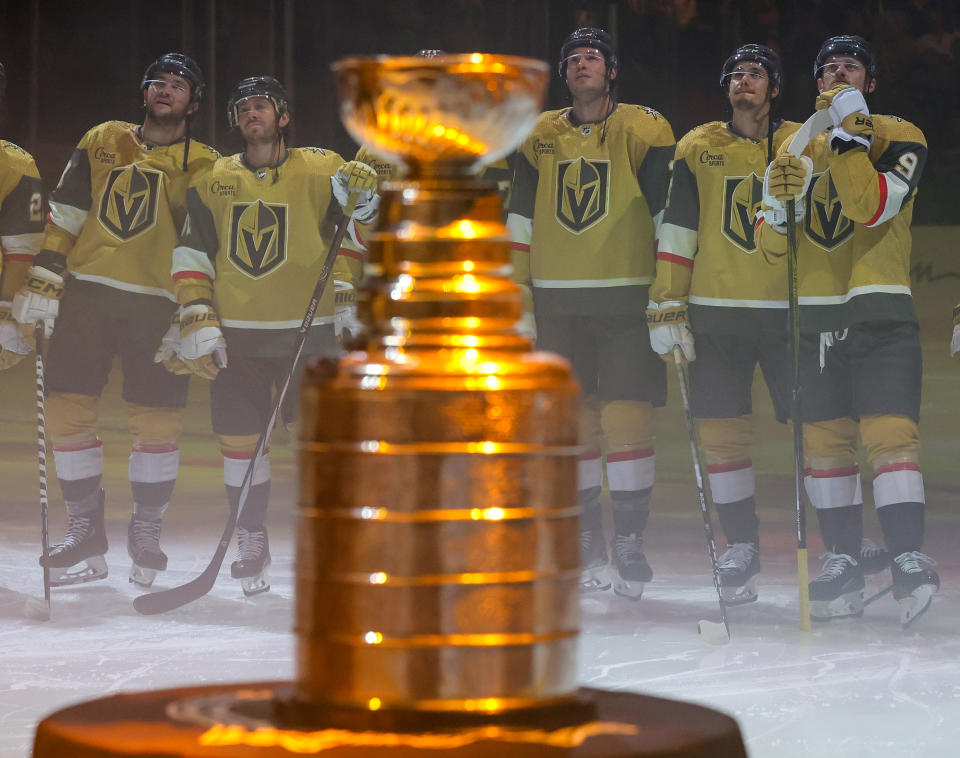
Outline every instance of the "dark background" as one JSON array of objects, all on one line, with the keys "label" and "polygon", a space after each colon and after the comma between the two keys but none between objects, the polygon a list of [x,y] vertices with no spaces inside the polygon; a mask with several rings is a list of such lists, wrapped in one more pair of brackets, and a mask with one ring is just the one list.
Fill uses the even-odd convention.
[{"label": "dark background", "polygon": [[[653,106],[667,115],[678,137],[698,123],[726,117],[725,101],[718,84],[722,62],[742,42],[762,42],[782,52],[786,76],[778,108],[785,117],[803,121],[812,111],[816,90],[811,67],[821,41],[835,33],[859,33],[869,38],[879,54],[879,90],[869,99],[871,111],[902,116],[918,125],[928,137],[930,156],[916,209],[917,223],[958,223],[954,188],[960,165],[960,83],[958,79],[960,3],[943,0],[645,0],[189,0],[96,0],[68,3],[49,0],[0,0],[0,59],[7,67],[8,86],[1,135],[33,152],[48,187],[56,181],[71,150],[86,129],[109,118],[141,122],[139,83],[147,63],[165,51],[184,51],[205,70],[209,90],[193,134],[228,154],[240,148],[226,127],[226,101],[234,84],[244,76],[271,73],[288,85],[293,106],[296,143],[330,147],[351,158],[356,146],[340,125],[330,63],[349,54],[412,54],[423,48],[525,55],[555,63],[562,40],[578,25],[601,25],[615,36],[620,50],[619,100]],[[559,79],[553,77],[546,107],[560,107],[566,103]]]}]

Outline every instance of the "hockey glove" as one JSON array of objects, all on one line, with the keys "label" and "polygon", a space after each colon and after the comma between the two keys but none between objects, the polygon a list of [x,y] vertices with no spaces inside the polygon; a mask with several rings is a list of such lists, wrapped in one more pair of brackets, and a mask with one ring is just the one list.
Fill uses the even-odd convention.
[{"label": "hockey glove", "polygon": [[182,375],[192,373],[180,356],[180,320],[179,311],[175,311],[172,317],[170,326],[162,338],[160,346],[156,352],[154,358],[154,363],[163,363],[164,367],[173,374]]},{"label": "hockey glove", "polygon": [[661,303],[650,301],[647,308],[647,323],[650,330],[650,341],[652,349],[664,360],[672,363],[674,359],[673,351],[675,346],[679,346],[685,361],[689,362],[696,359],[694,339],[687,322],[687,304],[677,301],[668,301]]},{"label": "hockey glove", "polygon": [[343,209],[347,217],[353,216],[359,223],[371,223],[378,213],[379,197],[376,192],[378,185],[378,175],[373,168],[364,163],[355,160],[343,164],[331,178],[331,185],[334,196]]},{"label": "hockey glove", "polygon": [[9,368],[18,363],[35,348],[33,325],[21,324],[14,319],[11,312],[11,303],[7,301],[0,301],[0,371]]},{"label": "hockey glove", "polygon": [[955,358],[960,350],[960,305],[957,305],[953,311],[953,322],[954,326],[950,346],[950,356]]},{"label": "hockey glove", "polygon": [[805,156],[795,156],[785,153],[776,158],[768,165],[763,182],[762,214],[764,221],[780,234],[785,233],[787,218],[787,201],[791,198],[795,199],[794,218],[798,223],[803,219],[805,211],[804,199],[811,180],[813,167],[812,160]]},{"label": "hockey glove", "polygon": [[227,367],[226,343],[221,330],[219,317],[211,306],[204,304],[195,304],[180,307],[180,355],[189,370],[200,377],[213,380],[221,368]]},{"label": "hockey glove", "polygon": [[829,139],[830,149],[838,155],[861,146],[868,151],[873,141],[874,127],[864,96],[860,90],[848,85],[840,85],[818,95],[816,103],[817,110],[829,108],[834,128]]},{"label": "hockey glove", "polygon": [[519,334],[536,342],[537,332],[534,311],[533,298],[531,288],[526,284],[518,284],[522,293],[524,310],[523,315],[519,323]]},{"label": "hockey glove", "polygon": [[351,339],[359,334],[362,330],[362,325],[357,318],[356,299],[356,291],[351,283],[338,280],[334,280],[335,290],[335,300],[334,323],[336,337],[341,344],[349,343]]},{"label": "hockey glove", "polygon": [[35,256],[33,264],[29,269],[21,288],[14,296],[11,311],[15,319],[22,324],[31,325],[43,319],[45,326],[45,336],[50,337],[53,327],[53,321],[59,313],[59,302],[63,292],[66,269],[66,259],[62,254],[47,250],[43,250]]}]

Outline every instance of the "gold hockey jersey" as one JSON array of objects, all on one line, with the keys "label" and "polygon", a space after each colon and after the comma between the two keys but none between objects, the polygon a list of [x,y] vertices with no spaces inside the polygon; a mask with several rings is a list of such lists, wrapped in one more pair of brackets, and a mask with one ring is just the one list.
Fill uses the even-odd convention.
[{"label": "gold hockey jersey", "polygon": [[620,103],[604,122],[577,124],[570,120],[570,109],[544,112],[521,146],[516,161],[508,218],[514,253],[515,276],[521,283],[532,284],[537,302],[558,301],[554,305],[571,314],[642,313],[647,303],[637,288],[652,283],[655,266],[655,242],[666,195],[675,142],[669,122],[654,109]]},{"label": "gold hockey jersey", "polygon": [[[210,296],[220,317],[229,352],[260,355],[283,354],[302,321],[342,213],[332,193],[330,178],[345,161],[338,153],[318,148],[303,147],[289,149],[285,160],[277,168],[251,169],[244,163],[242,154],[221,158],[189,188],[187,196],[189,215],[180,244],[174,249],[172,273],[180,303]],[[341,248],[312,325],[333,324],[335,279],[353,283],[353,276]]]},{"label": "gold hockey jersey", "polygon": [[761,205],[763,177],[769,161],[768,148],[774,152],[800,128],[796,122],[776,123],[770,147],[766,138],[755,140],[737,134],[729,123],[710,122],[694,128],[678,142],[667,203],[659,239],[656,279],[650,290],[651,300],[688,302],[691,325],[699,332],[731,334],[754,333],[759,330],[785,333],[788,288],[785,256],[765,254],[755,243],[754,222]]},{"label": "gold hockey jersey", "polygon": [[[798,230],[798,263],[801,327],[806,331],[838,330],[863,321],[917,321],[910,285],[911,225],[916,189],[928,156],[925,135],[914,125],[898,117],[873,114],[874,139],[869,151],[855,149],[839,155],[833,154],[828,143],[829,132],[816,136],[804,152],[815,162],[813,176],[805,201],[805,217]],[[786,248],[785,238],[762,223],[758,239],[763,248],[775,253]]]},{"label": "gold hockey jersey", "polygon": [[138,125],[110,120],[88,131],[75,149],[50,200],[50,222],[47,226],[43,247],[67,255],[68,270],[78,279],[90,281],[129,292],[174,298],[170,274],[171,258],[185,215],[185,197],[187,186],[194,175],[210,166],[219,155],[214,149],[190,139],[187,171],[183,167],[185,140],[165,146],[155,145],[140,138]]},{"label": "gold hockey jersey", "polygon": [[23,149],[8,141],[0,140],[0,250],[0,300],[11,300],[23,279],[35,253],[39,251],[43,236],[43,215],[44,207],[41,180],[33,157]]}]

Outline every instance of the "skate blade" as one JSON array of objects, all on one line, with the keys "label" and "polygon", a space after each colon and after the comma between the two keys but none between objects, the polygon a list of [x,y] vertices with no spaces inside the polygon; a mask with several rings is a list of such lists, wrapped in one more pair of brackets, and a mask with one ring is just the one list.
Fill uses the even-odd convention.
[{"label": "skate blade", "polygon": [[613,581],[614,593],[619,596],[627,598],[636,601],[642,598],[645,582],[625,580],[616,574]]},{"label": "skate blade", "polygon": [[817,622],[827,622],[847,618],[854,618],[861,617],[864,611],[863,600],[863,594],[861,590],[844,594],[830,601],[820,600],[810,600],[810,619]]},{"label": "skate blade", "polygon": [[925,585],[921,585],[908,596],[898,600],[901,612],[901,625],[903,630],[906,630],[913,622],[927,611],[931,604],[933,595],[937,589],[935,585],[929,584]]},{"label": "skate blade", "polygon": [[130,570],[128,581],[142,588],[150,588],[154,581],[158,572],[154,569],[146,568],[133,563]]},{"label": "skate blade", "polygon": [[245,578],[241,579],[241,585],[244,595],[248,597],[263,593],[269,591],[270,585],[265,572],[257,576]]},{"label": "skate blade", "polygon": [[606,566],[605,564],[582,570],[580,578],[580,586],[583,591],[589,592],[604,591],[610,589],[611,583]]},{"label": "skate blade", "polygon": [[83,562],[70,567],[62,568],[50,567],[50,587],[59,587],[85,583],[105,579],[108,574],[108,570],[104,555],[87,557]]},{"label": "skate blade", "polygon": [[721,594],[724,604],[728,606],[745,604],[756,601],[758,597],[757,587],[758,585],[758,578],[755,574],[743,585],[739,587],[727,587],[721,586]]}]

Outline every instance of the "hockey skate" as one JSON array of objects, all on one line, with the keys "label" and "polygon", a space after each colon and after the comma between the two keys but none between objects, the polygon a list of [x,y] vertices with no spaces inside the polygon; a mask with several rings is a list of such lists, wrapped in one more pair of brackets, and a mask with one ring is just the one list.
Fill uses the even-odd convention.
[{"label": "hockey skate", "polygon": [[760,570],[759,553],[757,546],[751,542],[743,542],[730,545],[720,558],[717,566],[720,583],[721,595],[726,605],[737,605],[757,601],[757,591],[758,575]]},{"label": "hockey skate", "polygon": [[614,539],[613,552],[613,585],[615,594],[634,600],[639,600],[642,595],[645,583],[652,579],[653,574],[644,554],[642,536],[636,532],[631,534],[617,534]]},{"label": "hockey skate", "polygon": [[826,552],[819,557],[826,560],[820,574],[809,585],[810,612],[812,620],[821,622],[850,617],[860,617],[863,613],[863,593],[865,586],[863,574],[858,562],[849,555]]},{"label": "hockey skate", "polygon": [[580,532],[580,541],[581,555],[583,568],[581,572],[581,589],[588,591],[601,591],[609,589],[611,585],[608,569],[608,557],[605,537],[602,530],[585,530]]},{"label": "hockey skate", "polygon": [[236,579],[240,579],[243,592],[247,597],[268,591],[270,587],[267,575],[267,569],[271,563],[266,528],[262,527],[258,530],[248,530],[243,527],[238,527],[237,531],[238,547],[238,559],[231,564],[231,576]]},{"label": "hockey skate", "polygon": [[891,565],[894,597],[900,606],[902,627],[905,629],[929,608],[934,593],[939,589],[940,583],[938,574],[930,568],[921,567],[922,562],[934,567],[937,563],[928,556],[918,551],[910,551],[896,556]]},{"label": "hockey skate", "polygon": [[104,556],[108,547],[104,526],[104,493],[101,489],[97,495],[99,502],[98,509],[87,516],[69,516],[67,532],[62,542],[51,546],[46,556],[40,558],[40,564],[50,570],[50,585],[56,587],[89,582],[106,578],[109,572]]},{"label": "hockey skate", "polygon": [[877,546],[873,541],[868,538],[864,537],[861,543],[861,549],[859,563],[863,573],[866,576],[879,573],[890,567],[890,557],[887,551]]},{"label": "hockey skate", "polygon": [[158,571],[165,571],[167,567],[167,556],[161,549],[159,543],[161,528],[161,520],[151,521],[138,519],[132,515],[128,528],[127,551],[133,562],[130,569],[129,582],[144,588],[151,587]]}]

